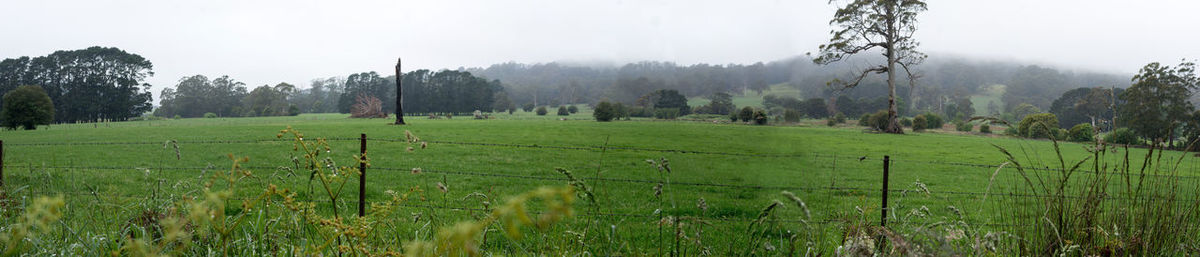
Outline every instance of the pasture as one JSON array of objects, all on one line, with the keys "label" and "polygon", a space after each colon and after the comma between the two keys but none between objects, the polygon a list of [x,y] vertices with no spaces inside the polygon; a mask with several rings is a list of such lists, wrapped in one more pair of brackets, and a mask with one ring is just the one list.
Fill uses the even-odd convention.
[{"label": "pasture", "polygon": [[[996,147],[1008,149],[1032,172],[1052,177],[1060,166],[1053,142],[938,131],[897,135],[867,133],[850,123],[829,128],[819,121],[773,126],[756,126],[724,121],[665,121],[636,119],[631,121],[595,122],[587,110],[567,117],[536,116],[529,113],[499,114],[492,119],[406,117],[410,125],[394,127],[389,119],[350,119],[340,114],[308,114],[292,117],[190,119],[59,125],[32,131],[3,131],[4,186],[9,208],[1,219],[14,223],[36,196],[64,196],[63,219],[32,243],[45,253],[91,255],[120,249],[131,223],[149,210],[165,213],[183,199],[203,196],[205,183],[215,174],[231,170],[230,155],[250,158],[243,166],[253,175],[240,181],[231,199],[254,198],[271,184],[297,192],[296,199],[322,201],[315,209],[328,214],[329,200],[317,189],[292,140],[276,138],[288,126],[302,132],[304,140],[327,139],[331,148],[319,158],[329,158],[337,166],[358,167],[359,134],[367,135],[366,201],[377,202],[390,200],[389,192],[413,192],[414,196],[378,222],[387,225],[368,241],[398,251],[402,242],[434,239],[437,229],[481,217],[503,199],[546,186],[565,186],[570,180],[555,168],[568,170],[594,193],[594,200],[575,199],[575,215],[544,231],[530,230],[523,240],[499,236],[499,228],[485,229],[482,249],[489,253],[520,255],[529,252],[611,255],[700,255],[785,255],[812,252],[833,253],[856,226],[878,224],[880,217],[883,156],[890,156],[890,228],[904,233],[936,222],[963,222],[979,233],[1011,230],[1012,218],[1003,216],[1015,201],[1000,200],[1024,182],[1011,163]],[[242,233],[247,237],[231,251],[243,254],[266,254],[289,246],[306,249],[317,247],[302,235],[272,235],[272,215],[257,213]],[[342,217],[354,214],[359,192],[356,177],[343,188],[338,203]],[[1067,166],[1093,155],[1086,144],[1061,143],[1061,155]],[[1197,176],[1195,157],[1167,151],[1162,159],[1180,160],[1178,177]],[[1147,150],[1114,148],[1101,158],[1107,161],[1122,159],[1128,150],[1137,167]],[[227,200],[230,216],[241,211],[237,200]],[[795,204],[780,192],[791,191],[808,209]],[[428,146],[408,142],[406,130]],[[659,170],[664,159],[670,170]]]}]

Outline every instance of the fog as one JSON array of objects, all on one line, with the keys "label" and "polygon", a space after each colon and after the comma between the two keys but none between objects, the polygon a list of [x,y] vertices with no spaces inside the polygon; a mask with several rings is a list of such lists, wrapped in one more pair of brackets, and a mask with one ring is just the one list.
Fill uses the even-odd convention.
[{"label": "fog", "polygon": [[[251,86],[286,82],[306,87],[310,79],[372,70],[389,73],[396,57],[405,57],[405,70],[475,67],[510,61],[529,63],[559,61],[617,64],[643,60],[668,61],[680,63],[747,63],[776,60],[812,52],[830,37],[828,21],[836,8],[821,0],[672,1],[556,0],[518,1],[457,0],[448,1],[287,1],[6,1],[0,20],[0,57],[43,56],[56,50],[79,49],[94,45],[117,47],[143,56],[154,62],[156,75],[148,80],[154,93],[188,75],[228,75]],[[968,1],[928,0],[929,11],[922,15],[917,39],[931,56],[948,55],[1012,61],[1127,75],[1151,61],[1174,63],[1183,58],[1200,58],[1200,36],[1194,30],[1200,19],[1193,12],[1200,9],[1198,1],[1063,1]]]}]

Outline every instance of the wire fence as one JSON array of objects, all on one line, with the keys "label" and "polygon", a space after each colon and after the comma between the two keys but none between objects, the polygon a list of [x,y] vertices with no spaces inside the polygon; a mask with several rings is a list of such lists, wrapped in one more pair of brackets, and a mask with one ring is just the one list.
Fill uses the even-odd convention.
[{"label": "wire fence", "polygon": [[[1097,198],[1105,200],[1130,201],[1153,198],[1149,196],[1117,196],[1107,195],[1093,196],[1060,194],[1050,195],[1006,192],[892,189],[858,186],[836,186],[739,184],[693,181],[672,181],[592,176],[579,178],[585,181],[689,187],[703,187],[739,190],[755,190],[817,192],[826,193],[851,192],[858,196],[878,198],[885,193],[909,194],[920,193],[969,199],[980,199],[990,197],[1023,198],[1037,199],[1052,198],[1080,199]],[[670,154],[724,156],[743,158],[808,158],[832,161],[836,168],[837,160],[859,165],[879,161],[875,152],[851,155],[810,152],[804,153],[768,153],[652,148],[647,147],[612,145],[554,145],[433,140],[426,143],[472,147],[521,148],[602,152],[611,151],[649,152]],[[40,151],[39,147],[70,146],[138,145],[194,144],[202,145],[279,143],[294,142],[287,138],[281,139],[264,139],[199,140],[60,142],[0,143],[2,151]],[[215,167],[184,167],[172,166],[148,167],[93,165],[36,165],[28,163],[6,163],[0,154],[0,166],[5,169],[30,167],[38,169],[65,170],[155,170],[190,171],[213,170]],[[887,164],[933,165],[984,170],[989,173],[1000,169],[1016,169],[1052,173],[1060,173],[1066,170],[1047,167],[1018,167],[1001,163],[979,163],[895,158],[891,158]],[[448,176],[476,177],[569,182],[569,178],[554,176],[520,175],[513,171],[492,170],[488,171],[426,168],[420,172]],[[372,138],[330,137],[323,140],[334,142],[347,142],[351,141],[391,143],[410,143],[406,138]],[[662,218],[658,215],[630,213],[583,213],[589,215],[607,217]],[[846,221],[845,219],[824,218],[815,220],[774,220],[781,222],[824,224]],[[487,211],[479,208],[430,205],[404,206],[452,210]],[[1200,176],[1169,174],[1131,174],[1174,179],[1196,179]],[[399,173],[412,172],[412,168],[392,167],[369,167],[373,170]],[[991,223],[979,221],[971,224],[976,226],[1015,227],[1028,225]],[[1132,175],[1126,173],[1107,171],[1093,171],[1078,169],[1078,174],[1091,174]],[[748,222],[758,220],[735,217],[715,217],[712,219],[734,222]],[[154,196],[125,196],[105,194],[105,197],[113,197],[137,199],[150,199]],[[263,170],[279,169],[279,166],[247,166],[243,168]],[[63,194],[96,196],[98,192],[59,192]],[[1163,201],[1197,202],[1197,199],[1184,199],[1170,198]],[[0,168],[0,181],[3,181],[3,174]],[[345,201],[349,203],[366,203],[357,201]],[[896,223],[904,224],[904,220]]]}]

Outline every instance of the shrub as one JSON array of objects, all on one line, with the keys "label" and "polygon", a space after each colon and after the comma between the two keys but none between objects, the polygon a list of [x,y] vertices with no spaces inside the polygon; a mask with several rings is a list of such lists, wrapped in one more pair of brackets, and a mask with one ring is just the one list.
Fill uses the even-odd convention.
[{"label": "shrub", "polygon": [[757,109],[753,111],[753,119],[756,125],[766,125],[768,121],[768,117],[766,111],[761,109]]},{"label": "shrub", "polygon": [[884,110],[880,111],[870,115],[868,123],[869,127],[875,130],[882,131],[885,129],[888,124],[888,111]]},{"label": "shrub", "polygon": [[210,112],[208,112],[203,115],[204,118],[217,118],[217,114]]},{"label": "shrub", "polygon": [[575,105],[570,105],[567,109],[569,113],[574,114],[578,112],[579,110],[579,108]]},{"label": "shrub", "polygon": [[963,121],[957,121],[954,123],[957,131],[964,132],[969,132],[973,130],[973,125],[967,122]]},{"label": "shrub", "polygon": [[638,117],[653,117],[653,109],[649,108],[641,107],[633,107],[629,109],[629,115],[627,116]]},{"label": "shrub", "polygon": [[869,114],[863,114],[860,118],[858,122],[858,125],[861,126],[867,126],[869,127],[871,123],[870,120],[871,114],[867,113]]},{"label": "shrub", "polygon": [[548,112],[547,108],[545,106],[541,106],[536,109],[536,114],[540,116],[543,116],[547,114]]},{"label": "shrub", "polygon": [[673,119],[677,118],[680,114],[680,109],[674,108],[662,108],[658,109],[655,109],[655,113],[654,117],[658,119]]},{"label": "shrub", "polygon": [[784,111],[784,113],[783,118],[785,122],[795,123],[800,121],[802,114],[798,111],[789,109]]},{"label": "shrub", "polygon": [[177,114],[175,115],[174,115],[173,119],[177,119],[176,120],[183,118],[179,115]]},{"label": "shrub", "polygon": [[1094,134],[1093,127],[1088,123],[1082,123],[1074,126],[1068,131],[1067,140],[1074,142],[1088,142],[1094,140]]},{"label": "shrub", "polygon": [[839,112],[834,115],[834,117],[835,121],[840,124],[843,123],[845,123],[847,119],[846,115],[840,112]]},{"label": "shrub", "polygon": [[[1048,113],[1040,113],[1036,114],[1026,115],[1024,119],[1019,123],[1018,130],[1019,135],[1029,138],[1049,138],[1054,135],[1059,127],[1058,119],[1054,114]],[[1057,137],[1057,139],[1062,139],[1061,137]]]},{"label": "shrub", "polygon": [[980,133],[988,134],[992,133],[991,129],[989,124],[985,123],[983,124],[981,124],[979,130]]},{"label": "shrub", "polygon": [[930,112],[925,114],[926,118],[926,124],[925,129],[940,129],[944,126],[945,122],[942,118],[936,114]]},{"label": "shrub", "polygon": [[925,130],[928,123],[927,119],[925,115],[917,115],[917,116],[913,118],[913,123],[912,130],[915,131],[921,131]]},{"label": "shrub", "polygon": [[302,113],[300,111],[300,110],[297,105],[293,104],[290,104],[288,108],[288,113],[286,113],[290,116],[297,116]]},{"label": "shrub", "polygon": [[827,126],[832,127],[838,125],[836,124],[840,124],[836,121],[836,118],[828,118],[827,121]]},{"label": "shrub", "polygon": [[597,104],[593,112],[593,116],[597,121],[602,122],[607,122],[619,116],[616,109],[614,105],[608,102],[604,101]]},{"label": "shrub", "polygon": [[572,112],[569,112],[567,107],[563,106],[559,106],[557,111],[557,115],[562,116],[567,116]]},{"label": "shrub", "polygon": [[522,105],[522,110],[525,112],[530,112],[534,110],[535,106],[535,105],[531,103],[527,103]]},{"label": "shrub", "polygon": [[733,122],[737,122],[739,120],[739,116],[737,112],[732,112],[734,113],[730,113],[729,117],[732,123]]},{"label": "shrub", "polygon": [[903,118],[899,120],[899,122],[900,124],[905,127],[912,127],[913,125],[913,123],[912,119],[907,118]]},{"label": "shrub", "polygon": [[1105,135],[1103,138],[1104,141],[1111,144],[1116,144],[1135,145],[1140,143],[1135,133],[1131,129],[1127,128],[1119,128]]},{"label": "shrub", "polygon": [[747,106],[741,109],[738,113],[738,115],[739,119],[743,122],[748,122],[754,118],[755,110],[754,108]]},{"label": "shrub", "polygon": [[55,113],[53,102],[44,89],[38,86],[21,86],[3,95],[3,108],[0,112],[0,119],[3,123],[3,127],[10,129],[22,128],[26,130],[35,130],[37,125],[46,125],[53,121]]}]

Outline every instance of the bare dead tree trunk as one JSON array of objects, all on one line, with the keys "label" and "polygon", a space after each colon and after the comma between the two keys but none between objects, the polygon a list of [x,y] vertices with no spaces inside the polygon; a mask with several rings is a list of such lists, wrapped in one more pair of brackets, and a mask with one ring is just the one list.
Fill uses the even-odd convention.
[{"label": "bare dead tree trunk", "polygon": [[402,81],[403,79],[401,69],[401,60],[402,59],[398,58],[397,63],[395,67],[396,81],[396,107],[395,105],[396,119],[394,125],[405,125],[404,117],[402,109]]}]

